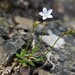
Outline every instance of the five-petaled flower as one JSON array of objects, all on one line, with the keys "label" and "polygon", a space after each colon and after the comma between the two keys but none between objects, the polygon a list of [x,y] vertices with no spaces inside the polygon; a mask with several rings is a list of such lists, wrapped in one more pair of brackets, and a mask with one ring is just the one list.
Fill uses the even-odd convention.
[{"label": "five-petaled flower", "polygon": [[43,19],[44,20],[48,18],[53,18],[53,16],[51,14],[53,10],[51,9],[47,10],[44,6],[43,8],[43,12],[39,12],[40,16],[41,15]]}]

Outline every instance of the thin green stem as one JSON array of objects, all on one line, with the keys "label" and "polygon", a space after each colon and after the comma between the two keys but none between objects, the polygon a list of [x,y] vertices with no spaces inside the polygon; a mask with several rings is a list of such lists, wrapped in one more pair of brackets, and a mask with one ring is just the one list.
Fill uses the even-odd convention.
[{"label": "thin green stem", "polygon": [[[37,46],[38,48],[41,42],[42,42],[42,38],[40,38],[40,40]],[[43,37],[43,35],[45,31],[46,30],[43,30],[42,35]],[[48,24],[47,20],[46,22],[46,26]]]},{"label": "thin green stem", "polygon": [[[40,40],[38,44],[38,47],[42,41],[42,38],[40,38]],[[43,35],[45,31],[46,30],[43,30],[42,35],[43,37]],[[46,26],[48,24],[46,20]]]},{"label": "thin green stem", "polygon": [[31,38],[34,31],[34,25],[33,28],[29,37],[28,42],[26,48],[27,51]]},{"label": "thin green stem", "polygon": [[45,55],[51,50],[53,49],[55,45],[58,41],[64,34],[63,32],[54,43],[52,47],[50,49]]}]

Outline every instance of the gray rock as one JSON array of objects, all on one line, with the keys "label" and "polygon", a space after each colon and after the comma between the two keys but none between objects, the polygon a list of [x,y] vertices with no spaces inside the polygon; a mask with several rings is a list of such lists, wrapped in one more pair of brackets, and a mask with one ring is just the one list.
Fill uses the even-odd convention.
[{"label": "gray rock", "polygon": [[0,47],[5,41],[1,36],[0,39]]},{"label": "gray rock", "polygon": [[7,56],[11,56],[17,52],[17,50],[18,50],[25,44],[24,40],[20,39],[22,38],[18,38],[16,39],[11,39],[7,41],[4,45],[4,49],[7,54]]},{"label": "gray rock", "polygon": [[[56,47],[58,49],[63,47],[65,43],[64,39],[62,38],[60,38],[57,42],[56,41],[59,37],[60,36],[58,36],[51,32],[53,31],[49,30],[48,31],[49,35],[47,36],[48,35],[41,36],[43,42],[47,43],[49,46],[53,46],[53,44],[55,49]],[[55,46],[54,43],[56,42]]]},{"label": "gray rock", "polygon": [[55,33],[57,35],[61,35],[61,33],[67,31],[67,29],[65,25],[63,25],[63,23],[59,20],[50,22],[49,21],[48,28],[52,30],[54,34]]},{"label": "gray rock", "polygon": [[71,68],[71,71],[74,72],[75,72],[75,64],[73,64]]},{"label": "gray rock", "polygon": [[4,52],[3,46],[6,40],[9,39],[9,38],[6,32],[1,28],[0,29],[0,65],[4,63],[5,63],[5,60],[7,59],[6,55],[7,57],[5,50]]},{"label": "gray rock", "polygon": [[57,74],[51,73],[42,69],[40,69],[38,75],[55,75]]},{"label": "gray rock", "polygon": [[[22,38],[20,34],[16,35],[16,34],[12,37],[11,38],[10,40],[8,36],[8,35],[1,27],[0,30],[0,64],[3,64],[8,61],[10,57],[14,55],[17,51],[18,50],[21,48],[22,48],[23,45],[25,45],[25,42]],[[10,60],[10,62],[11,62],[11,61]]]},{"label": "gray rock", "polygon": [[26,29],[30,31],[31,30],[33,29],[33,20],[26,18],[18,16],[15,16],[14,18],[16,23],[18,23],[18,25],[14,28],[19,29],[25,29],[26,31]]},{"label": "gray rock", "polygon": [[59,60],[61,62],[63,62],[67,59],[65,55],[61,54],[63,55],[60,55]]},{"label": "gray rock", "polygon": [[24,67],[22,68],[20,68],[20,74],[23,75],[30,75],[30,68],[28,67],[29,68]]},{"label": "gray rock", "polygon": [[71,45],[75,46],[75,44],[74,37],[70,35],[66,36],[64,38],[66,42],[71,44]]},{"label": "gray rock", "polygon": [[4,30],[5,29],[0,28],[0,36],[5,40],[9,39],[9,38],[7,34]]},{"label": "gray rock", "polygon": [[43,68],[43,69],[48,71],[52,69],[50,68],[53,68],[53,65],[51,63],[47,62],[47,63]]},{"label": "gray rock", "polygon": [[[52,50],[56,53],[55,54],[57,53],[59,56],[59,60],[58,58],[59,63],[60,64],[56,65],[55,69],[52,71],[50,72],[54,72],[51,74],[55,73],[55,75],[73,75],[75,71],[75,69],[74,65],[71,64],[73,64],[74,64],[75,60],[74,62],[75,58],[75,46],[74,48],[75,44],[75,40],[74,42],[75,39],[72,35],[68,36],[66,34],[66,38],[64,35],[65,42],[65,46],[64,44],[63,48],[58,49],[54,49]],[[68,29],[64,27],[66,26],[62,26],[62,25],[55,22],[56,23],[53,22],[52,24],[48,23],[51,25],[48,25],[48,31],[49,29],[52,30],[53,34],[57,34],[58,35],[67,30]],[[45,38],[43,41],[47,40],[46,41],[49,39],[47,38]],[[50,36],[48,35],[43,35],[46,36]],[[50,37],[48,38],[50,39],[52,38]],[[71,65],[73,66],[70,68]],[[59,44],[61,43],[60,41]],[[55,39],[56,39],[56,38],[55,37]],[[48,40],[48,42],[49,42],[49,41]],[[69,44],[70,44],[70,45],[69,46]],[[46,65],[46,67],[47,67],[47,66]]]},{"label": "gray rock", "polygon": [[64,26],[63,25],[59,26],[58,30],[62,32],[68,31],[66,30],[68,29]]},{"label": "gray rock", "polygon": [[1,44],[0,49],[0,65],[4,64],[5,62],[6,59],[7,61],[7,56],[3,49],[3,46]]},{"label": "gray rock", "polygon": [[55,28],[54,30],[53,28],[53,33],[57,35],[61,35],[61,32],[59,31]]}]

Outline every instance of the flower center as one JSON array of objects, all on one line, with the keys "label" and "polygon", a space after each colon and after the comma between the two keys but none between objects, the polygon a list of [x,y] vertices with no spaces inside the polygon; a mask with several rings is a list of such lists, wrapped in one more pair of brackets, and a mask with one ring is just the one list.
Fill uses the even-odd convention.
[{"label": "flower center", "polygon": [[45,13],[43,14],[46,16],[49,14]]}]

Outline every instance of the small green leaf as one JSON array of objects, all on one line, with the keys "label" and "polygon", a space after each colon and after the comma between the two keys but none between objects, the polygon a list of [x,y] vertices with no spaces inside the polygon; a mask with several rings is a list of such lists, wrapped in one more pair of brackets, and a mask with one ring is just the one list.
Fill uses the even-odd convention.
[{"label": "small green leaf", "polygon": [[23,48],[20,54],[22,56],[24,56],[26,52],[25,51]]},{"label": "small green leaf", "polygon": [[34,48],[33,48],[31,53],[33,54],[37,52],[40,48],[36,47]]},{"label": "small green leaf", "polygon": [[29,54],[25,54],[24,56],[29,56]]},{"label": "small green leaf", "polygon": [[23,67],[27,67],[27,64],[25,63],[22,64]]},{"label": "small green leaf", "polygon": [[20,54],[16,53],[16,55],[19,59],[20,58]]},{"label": "small green leaf", "polygon": [[32,66],[35,66],[35,64],[31,61],[28,63]]}]

